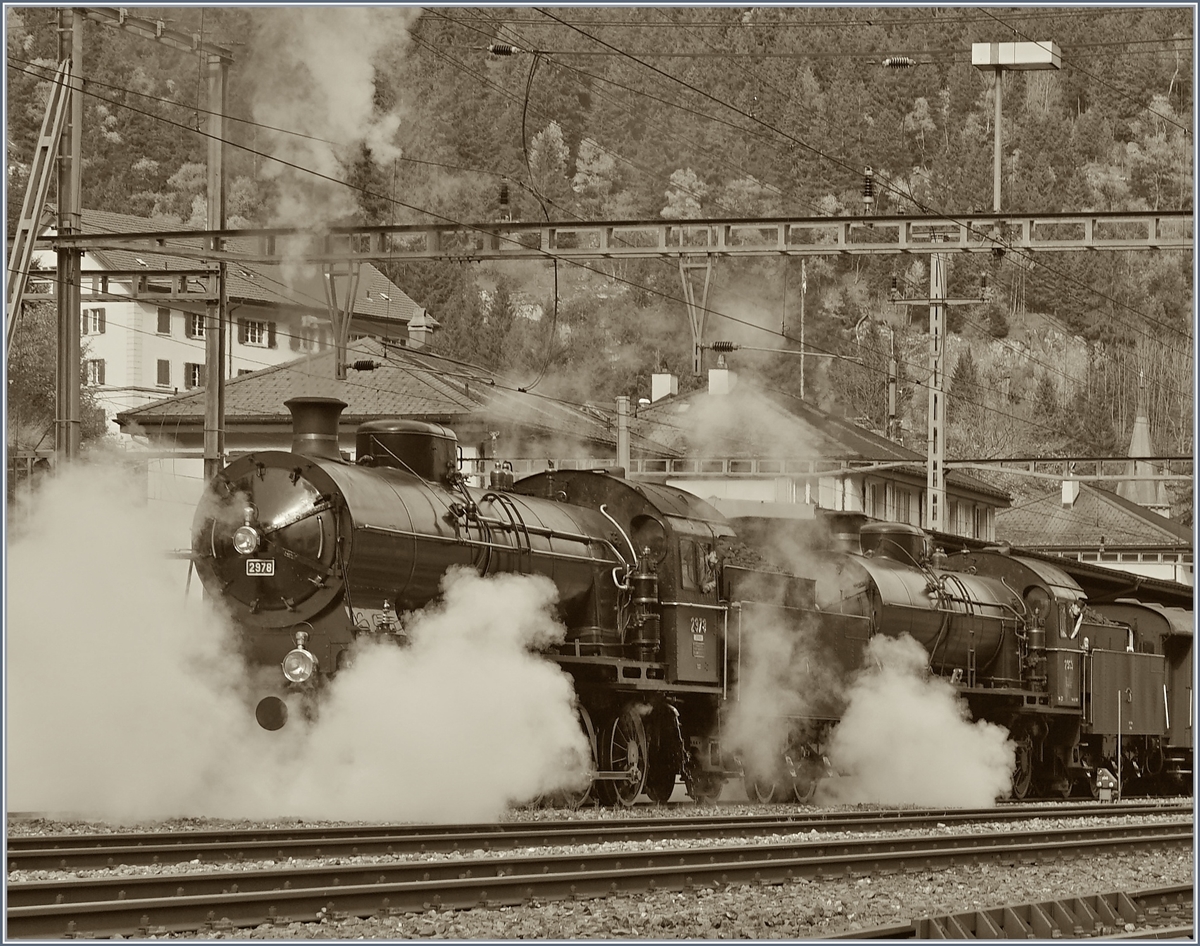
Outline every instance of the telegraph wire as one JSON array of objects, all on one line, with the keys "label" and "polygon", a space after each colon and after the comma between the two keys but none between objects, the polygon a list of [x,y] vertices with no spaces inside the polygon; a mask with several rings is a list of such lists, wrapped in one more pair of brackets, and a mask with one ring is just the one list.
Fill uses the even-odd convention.
[{"label": "telegraph wire", "polygon": [[[1128,101],[1134,104],[1160,119],[1184,131],[1187,136],[1194,134],[1191,128],[1155,111],[1149,106],[1142,103],[1125,91],[1096,75],[1085,70],[1076,63],[1063,59],[1062,61],[1080,74],[1116,92]],[[982,8],[985,14],[1007,29],[1011,30],[1028,41],[1030,37],[1019,29],[992,13],[987,8]]]},{"label": "telegraph wire", "polygon": [[[688,82],[634,57],[601,39],[573,26],[568,22],[541,8],[534,8],[547,17],[566,26],[621,55],[717,104],[725,107],[752,120],[818,157],[857,174],[857,169],[845,161],[823,151],[795,136],[726,102]],[[1185,332],[1167,325],[1104,293],[1070,274],[1041,263],[1044,268],[1137,315],[1149,322],[1186,338]],[[925,213],[934,214],[934,209],[909,194],[902,192],[889,182],[881,180],[876,182],[881,187],[912,203]],[[970,224],[963,224],[967,229],[985,237],[989,236]],[[1023,257],[1027,255],[1018,248],[1009,247],[1011,251]],[[937,214],[948,219],[954,219],[954,214]],[[1148,332],[1143,331],[1139,333],[1150,337]],[[1138,331],[1137,327],[1130,325],[1134,330]]]},{"label": "telegraph wire", "polygon": [[[262,152],[254,152],[267,159],[274,160],[289,166],[354,190],[358,190],[364,193],[371,193],[362,188],[358,188],[319,172],[314,171]],[[752,322],[727,315],[712,309],[704,307],[705,312],[725,319],[732,322],[780,336],[786,340],[794,342],[799,341],[783,332],[778,333]],[[677,297],[653,288],[632,282],[628,280],[605,273],[599,273],[617,281],[661,297],[668,301],[681,302],[685,301]],[[836,355],[837,353],[826,350],[820,346],[809,344],[806,350],[811,353],[830,355]],[[565,260],[573,263],[581,268],[594,272],[601,272],[592,267],[587,265],[581,261]],[[401,201],[395,201],[401,205],[435,216],[441,216],[419,208],[414,207]],[[863,364],[863,368],[882,374],[884,369],[876,369]],[[920,370],[924,370],[923,366],[918,366],[903,362],[904,366]],[[178,124],[162,117],[150,115],[155,119],[174,124]],[[134,111],[138,110],[118,102],[111,103]],[[233,142],[226,142],[232,145],[247,150],[254,150]],[[102,96],[98,96],[94,93],[88,93],[105,101],[109,101]],[[874,349],[874,354],[883,357],[883,353]],[[453,223],[459,223],[449,218],[441,217]],[[208,137],[215,137],[203,132],[197,132]],[[382,195],[376,195],[386,199],[391,199]],[[553,255],[548,253],[543,254],[547,256]],[[984,407],[985,411],[991,409]],[[859,346],[865,348],[867,346]]]},{"label": "telegraph wire", "polygon": [[[385,195],[374,195],[369,191],[364,188],[355,187],[337,179],[305,167],[293,163],[269,154],[261,152],[242,144],[223,139],[227,143],[242,150],[245,150],[258,155],[267,159],[272,160],[297,170],[331,182],[340,186],[344,186],[362,193],[388,200],[423,214],[441,219],[459,226],[471,226],[442,215],[389,197]],[[140,110],[124,103],[108,99],[93,92],[85,93],[113,105],[141,114],[146,115],[155,120],[178,126],[197,133],[205,137],[209,137],[214,138],[219,137],[202,131],[199,131],[181,123],[173,121],[162,116]],[[711,309],[705,308],[705,312],[716,315],[729,321],[767,332],[773,335],[780,335],[784,338],[790,341],[797,341],[784,333],[778,333],[751,322],[721,313]],[[600,273],[605,276],[627,284],[634,287],[660,296],[670,301],[683,302],[679,298],[649,287],[638,284],[618,277],[614,277],[606,273]],[[810,345],[806,347],[808,352],[836,355],[837,353],[825,351],[818,346]],[[575,260],[566,260],[582,268],[595,272],[599,272],[593,268]],[[862,365],[865,369],[874,371],[881,374],[884,373],[879,369],[874,369],[870,366]],[[547,251],[543,251],[543,255],[549,258],[558,258]],[[996,409],[988,408],[984,405],[976,405],[985,410],[993,411]],[[28,70],[17,70],[32,75],[38,75]],[[701,92],[705,97],[714,98],[713,97]],[[767,127],[772,127],[761,122],[760,123]],[[875,354],[881,354],[877,350]],[[712,99],[716,101],[720,100]]]}]

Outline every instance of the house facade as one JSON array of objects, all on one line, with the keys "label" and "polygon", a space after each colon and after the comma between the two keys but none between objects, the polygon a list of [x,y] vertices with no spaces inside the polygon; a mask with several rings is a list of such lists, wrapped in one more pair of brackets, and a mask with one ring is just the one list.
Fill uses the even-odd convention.
[{"label": "house facade", "polygon": [[[205,305],[175,301],[159,304],[142,292],[134,299],[129,279],[108,279],[106,272],[144,270],[149,278],[168,270],[196,270],[196,260],[168,255],[105,249],[83,254],[81,288],[81,341],[85,359],[83,382],[92,387],[109,420],[126,411],[204,386],[206,379]],[[295,269],[276,264],[238,264],[227,266],[228,326],[224,372],[231,379],[331,348],[333,337],[321,271]],[[363,263],[353,309],[352,338],[378,338],[397,345],[422,344],[437,322],[372,265]],[[170,229],[166,223],[109,212],[83,211],[82,222],[86,233],[145,232]],[[40,249],[35,255],[35,268],[52,269],[57,264],[53,252]],[[103,289],[106,299],[96,298]]]}]

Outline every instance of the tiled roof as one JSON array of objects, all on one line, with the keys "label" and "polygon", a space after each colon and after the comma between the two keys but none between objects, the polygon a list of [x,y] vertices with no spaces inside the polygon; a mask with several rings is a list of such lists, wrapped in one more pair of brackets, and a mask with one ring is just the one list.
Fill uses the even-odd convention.
[{"label": "tiled roof", "polygon": [[[640,409],[633,429],[638,436],[666,445],[679,454],[700,457],[761,457],[814,460],[865,460],[905,463],[901,469],[923,478],[925,474],[925,457],[884,437],[820,410],[804,400],[778,392],[768,392],[741,378],[728,394],[714,395],[705,390],[664,398]],[[948,484],[1006,500],[1009,495],[972,476],[952,471],[947,477]]]},{"label": "tiled roof", "polygon": [[[257,263],[232,263],[227,266],[227,293],[231,302],[249,302],[316,309],[323,314],[327,311],[322,275],[315,267],[306,267],[298,272],[287,271],[283,265]],[[363,262],[354,309],[356,315],[385,320],[409,321],[421,311],[420,307],[372,264]],[[105,211],[84,210],[81,215],[84,233],[91,234],[180,230],[178,226],[161,221]],[[195,259],[135,250],[106,249],[93,252],[99,260],[118,270],[155,269],[179,268],[194,269],[198,264]],[[251,240],[235,240],[228,241],[228,249],[251,251]]]},{"label": "tiled roof", "polygon": [[[435,355],[381,344],[369,338],[348,345],[348,361],[363,359],[382,363],[375,371],[349,371],[346,380],[335,379],[333,349],[227,380],[225,388],[225,415],[228,423],[291,421],[283,402],[295,396],[334,396],[348,403],[342,417],[349,421],[392,416],[436,420],[451,425],[469,420],[519,426],[525,431],[570,439],[572,444],[590,441],[610,447],[616,443],[610,418],[555,399],[500,387],[491,375]],[[203,388],[120,413],[116,420],[124,429],[133,423],[147,430],[203,422],[205,399]]]},{"label": "tiled roof", "polygon": [[1063,506],[1059,491],[996,514],[996,536],[1017,546],[1045,549],[1079,549],[1097,547],[1192,546],[1192,531],[1112,492],[1080,483],[1078,496],[1070,507]]}]

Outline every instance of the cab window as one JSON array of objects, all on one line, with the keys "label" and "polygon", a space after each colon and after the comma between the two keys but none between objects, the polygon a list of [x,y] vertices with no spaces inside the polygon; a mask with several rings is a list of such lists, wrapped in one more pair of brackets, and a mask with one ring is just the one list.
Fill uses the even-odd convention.
[{"label": "cab window", "polygon": [[698,570],[697,566],[698,548],[696,543],[688,539],[680,539],[681,570],[681,583],[683,588],[689,590],[696,590],[698,586]]}]

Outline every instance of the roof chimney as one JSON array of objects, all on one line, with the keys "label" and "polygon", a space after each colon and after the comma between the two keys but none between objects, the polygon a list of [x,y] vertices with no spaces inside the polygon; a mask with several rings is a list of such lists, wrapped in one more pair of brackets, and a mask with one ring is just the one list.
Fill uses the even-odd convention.
[{"label": "roof chimney", "polygon": [[709,369],[709,377],[708,394],[713,395],[728,395],[736,384],[737,377],[736,373],[730,371],[726,366],[724,355],[719,355],[717,367]]},{"label": "roof chimney", "polygon": [[655,402],[667,396],[673,396],[678,394],[678,377],[670,373],[662,372],[655,372],[652,376],[651,402]]},{"label": "roof chimney", "polygon": [[440,323],[430,315],[427,310],[422,308],[408,323],[408,347],[415,349],[425,347],[432,339],[435,329],[440,328]]},{"label": "roof chimney", "polygon": [[1065,508],[1071,508],[1079,495],[1079,480],[1064,480],[1062,483],[1062,493],[1061,491],[1062,505]]}]

